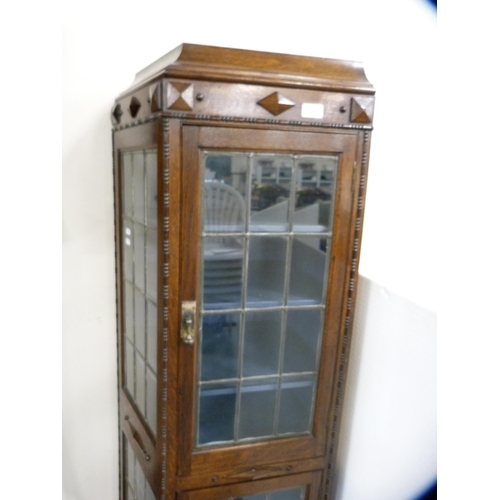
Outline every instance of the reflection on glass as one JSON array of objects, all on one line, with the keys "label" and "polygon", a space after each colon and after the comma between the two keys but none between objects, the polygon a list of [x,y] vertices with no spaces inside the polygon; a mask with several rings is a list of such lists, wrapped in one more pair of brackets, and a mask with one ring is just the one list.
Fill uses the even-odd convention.
[{"label": "reflection on glass", "polygon": [[133,242],[132,225],[129,221],[125,220],[124,223],[124,235],[122,249],[123,247],[123,270],[125,278],[130,281],[133,281],[133,248],[132,244]]},{"label": "reflection on glass", "polygon": [[289,204],[293,161],[291,155],[258,155],[253,156],[252,173],[251,213],[250,224],[250,231],[261,232],[284,232],[289,230]]},{"label": "reflection on glass", "polygon": [[321,248],[321,238],[315,237],[293,237],[290,278],[289,305],[301,305],[320,304],[323,300],[323,292],[324,284],[327,278],[326,254]]},{"label": "reflection on glass", "polygon": [[236,400],[236,384],[208,384],[201,387],[199,397],[199,431],[198,440],[199,444],[229,441],[233,440],[234,436],[234,424]]},{"label": "reflection on glass", "polygon": [[322,311],[315,309],[308,309],[302,310],[290,310],[287,317],[284,362],[283,372],[288,373],[305,372],[317,370],[317,365],[318,343],[322,325],[321,323]]},{"label": "reflection on glass", "polygon": [[272,436],[274,431],[274,423],[275,407],[277,392],[277,380],[269,380],[267,379],[254,382],[247,382],[242,386],[241,393],[241,403],[239,415],[238,437],[241,439]]},{"label": "reflection on glass", "polygon": [[205,381],[233,378],[238,376],[238,356],[240,333],[240,314],[228,314],[226,315],[207,315],[203,316],[203,321],[201,345],[201,379]]},{"label": "reflection on glass", "polygon": [[279,237],[256,236],[250,238],[248,264],[248,270],[247,307],[267,307],[281,305],[284,303],[285,269],[286,265],[287,238]]},{"label": "reflection on glass", "polygon": [[223,237],[206,237],[203,242],[203,254],[204,258],[203,267],[203,305],[204,309],[224,309],[241,307],[243,271],[244,242],[243,238]]},{"label": "reflection on glass", "polygon": [[267,496],[269,496],[265,493],[261,493],[261,494],[252,495],[243,497],[237,497],[239,498],[247,500],[267,500]]},{"label": "reflection on glass", "polygon": [[332,209],[332,202],[335,198],[335,189],[337,174],[338,157],[301,156],[296,159],[297,169],[295,195],[295,207],[293,228],[295,232],[323,232],[330,229]]},{"label": "reflection on glass", "polygon": [[205,163],[204,210],[204,231],[209,232],[243,232],[245,225],[246,199],[246,185],[248,162],[247,155],[233,154],[231,155],[207,155]]},{"label": "reflection on glass", "polygon": [[223,500],[303,500],[305,495],[305,486],[300,487],[288,489],[250,495],[233,497],[225,499]]},{"label": "reflection on glass", "polygon": [[243,376],[255,376],[277,374],[279,369],[279,353],[282,322],[282,311],[257,311],[255,312],[247,312],[245,316],[245,334],[243,364]]},{"label": "reflection on glass", "polygon": [[311,377],[291,377],[282,380],[278,430],[280,434],[289,433],[298,433],[305,432],[310,430],[310,419],[313,408],[313,393],[314,379]]},{"label": "reflection on glass", "polygon": [[294,488],[292,489],[282,490],[271,493],[270,500],[301,500],[303,497],[303,492],[304,488]]}]

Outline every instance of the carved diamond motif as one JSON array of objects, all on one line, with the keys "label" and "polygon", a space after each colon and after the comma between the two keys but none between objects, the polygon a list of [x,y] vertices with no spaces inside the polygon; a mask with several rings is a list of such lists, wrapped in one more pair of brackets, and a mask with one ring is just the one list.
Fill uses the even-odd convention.
[{"label": "carved diamond motif", "polygon": [[123,112],[120,104],[117,104],[112,112],[112,115],[117,124],[119,124],[121,120],[121,116],[123,115]]},{"label": "carved diamond motif", "polygon": [[276,116],[291,108],[295,106],[295,103],[277,92],[275,92],[264,98],[256,103],[258,104],[271,113]]},{"label": "carved diamond motif", "polygon": [[372,122],[374,103],[374,98],[369,98],[358,97],[356,98],[351,98],[351,104],[350,121],[358,123],[370,123]]},{"label": "carved diamond motif", "polygon": [[141,104],[137,98],[136,97],[132,97],[132,98],[129,105],[129,109],[132,117],[134,118],[136,117],[141,106]]},{"label": "carved diamond motif", "polygon": [[183,111],[190,111],[193,109],[194,95],[194,88],[192,84],[179,82],[168,82],[167,87],[167,109]]}]

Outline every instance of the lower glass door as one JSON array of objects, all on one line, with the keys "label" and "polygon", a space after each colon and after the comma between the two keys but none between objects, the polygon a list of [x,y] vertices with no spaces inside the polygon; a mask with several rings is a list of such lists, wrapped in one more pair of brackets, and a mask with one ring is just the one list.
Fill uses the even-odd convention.
[{"label": "lower glass door", "polygon": [[182,493],[179,498],[182,500],[317,500],[319,493],[319,485],[321,477],[321,472],[310,472],[300,474],[257,481],[249,483],[235,484],[227,486],[204,489],[195,491]]}]

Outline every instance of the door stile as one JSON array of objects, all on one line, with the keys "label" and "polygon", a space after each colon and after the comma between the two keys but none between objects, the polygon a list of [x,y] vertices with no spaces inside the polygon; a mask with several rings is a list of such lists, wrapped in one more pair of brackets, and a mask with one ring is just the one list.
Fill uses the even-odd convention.
[{"label": "door stile", "polygon": [[181,124],[179,120],[163,118],[163,162],[162,181],[165,187],[165,216],[163,222],[165,233],[164,246],[162,250],[165,256],[164,274],[168,288],[168,297],[164,303],[163,313],[164,328],[162,334],[162,339],[164,346],[162,354],[162,362],[166,368],[166,376],[162,377],[162,389],[159,399],[161,403],[161,416],[167,417],[163,425],[161,439],[161,467],[160,471],[161,479],[161,500],[173,500],[175,496],[175,486],[177,471],[178,432],[179,392],[179,358],[178,354],[179,344],[179,319],[180,264],[182,255],[180,242],[181,226],[181,161]]},{"label": "door stile", "polygon": [[349,359],[357,288],[359,260],[366,195],[366,183],[368,167],[368,158],[371,134],[367,131],[358,132],[356,148],[356,167],[353,173],[351,218],[348,228],[349,232],[348,239],[348,257],[345,261],[349,264],[344,286],[341,329],[335,360],[335,377],[333,385],[332,402],[329,412],[329,425],[327,437],[327,467],[321,483],[321,498],[329,499],[334,498],[337,479],[335,472],[337,470],[336,461],[341,424],[342,409],[344,402],[345,381]]},{"label": "door stile", "polygon": [[322,453],[326,453],[328,446],[328,435],[327,431],[330,402],[333,397],[331,387],[331,381],[334,377],[335,363],[331,362],[332,354],[337,352],[341,337],[343,322],[339,320],[342,316],[344,306],[343,301],[339,299],[349,272],[344,264],[349,251],[350,208],[353,202],[353,197],[351,189],[354,163],[356,151],[355,146],[357,136],[351,135],[345,138],[341,152],[337,194],[335,208],[334,235],[330,251],[330,274],[328,278],[328,288],[329,292],[326,301],[326,307],[327,313],[325,319],[322,353],[319,372],[318,386],[324,389],[317,401],[317,405],[323,403],[323,412],[319,411],[318,406],[315,413],[316,417],[314,428],[321,432],[325,446]]},{"label": "door stile", "polygon": [[196,302],[197,306],[194,315],[194,325],[195,339],[192,345],[179,340],[179,329],[176,333],[179,346],[179,412],[178,416],[179,434],[178,448],[179,458],[179,475],[187,475],[190,471],[194,437],[193,413],[197,410],[195,382],[197,352],[199,340],[198,336],[199,330],[197,310],[199,306],[198,301],[199,266],[200,252],[200,221],[201,173],[198,143],[199,128],[195,127],[182,127],[182,143],[181,190],[182,222],[180,244],[181,276],[180,287],[180,302],[176,310],[182,308],[182,302]]}]

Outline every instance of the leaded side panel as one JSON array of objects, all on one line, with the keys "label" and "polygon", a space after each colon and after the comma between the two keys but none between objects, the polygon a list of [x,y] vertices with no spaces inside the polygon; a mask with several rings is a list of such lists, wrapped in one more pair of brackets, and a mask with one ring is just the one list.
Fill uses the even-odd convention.
[{"label": "leaded side panel", "polygon": [[157,367],[157,283],[158,261],[157,242],[158,234],[157,211],[157,154],[155,149],[143,149],[132,151],[122,152],[120,156],[121,180],[121,209],[122,271],[124,348],[124,387],[154,435],[156,435]]}]

